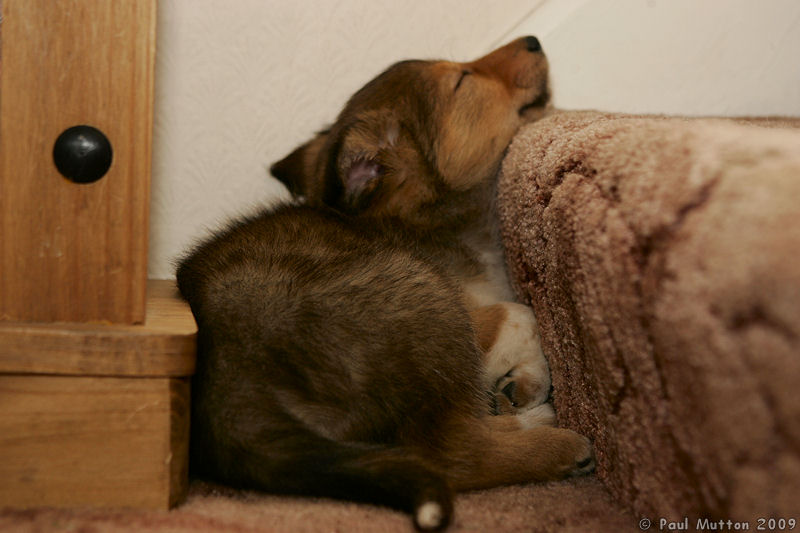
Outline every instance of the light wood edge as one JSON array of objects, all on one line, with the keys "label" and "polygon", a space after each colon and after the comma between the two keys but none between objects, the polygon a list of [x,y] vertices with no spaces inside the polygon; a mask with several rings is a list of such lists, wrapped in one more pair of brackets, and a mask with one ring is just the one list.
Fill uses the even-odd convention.
[{"label": "light wood edge", "polygon": [[152,281],[148,281],[147,317],[143,326],[125,325],[67,323],[40,323],[0,322],[0,372],[20,374],[51,374],[117,376],[165,376],[179,377],[193,375],[196,355],[196,326],[188,305],[180,299],[173,281]]}]

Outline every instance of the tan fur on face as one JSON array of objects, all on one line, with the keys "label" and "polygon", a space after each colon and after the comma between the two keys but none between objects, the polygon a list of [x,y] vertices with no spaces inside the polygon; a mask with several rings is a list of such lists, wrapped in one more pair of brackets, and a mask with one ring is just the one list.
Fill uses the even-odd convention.
[{"label": "tan fur on face", "polygon": [[496,171],[496,166],[510,140],[523,121],[532,117],[520,115],[521,108],[537,98],[547,98],[547,63],[543,56],[536,56],[535,61],[514,42],[470,63],[441,63],[434,66],[443,78],[462,78],[457,90],[443,98],[448,109],[442,115],[441,136],[438,140],[437,152],[440,156],[438,168],[445,180],[456,190],[469,188]]}]

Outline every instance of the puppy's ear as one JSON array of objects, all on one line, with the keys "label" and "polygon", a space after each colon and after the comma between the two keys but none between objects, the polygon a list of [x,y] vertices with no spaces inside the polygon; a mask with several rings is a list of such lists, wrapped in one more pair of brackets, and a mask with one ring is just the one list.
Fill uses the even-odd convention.
[{"label": "puppy's ear", "polygon": [[381,163],[378,156],[365,158],[361,157],[353,160],[342,169],[342,179],[344,187],[344,201],[349,208],[359,210],[367,207],[372,197],[379,187],[382,178],[385,174],[385,167]]},{"label": "puppy's ear", "polygon": [[319,156],[328,139],[329,131],[325,130],[319,133],[309,141],[297,148],[281,160],[271,165],[270,171],[273,176],[283,183],[294,196],[308,196],[313,185],[317,180],[317,174],[325,170],[319,168]]},{"label": "puppy's ear", "polygon": [[383,185],[387,174],[393,166],[391,162],[395,157],[395,153],[398,149],[399,125],[392,117],[385,115],[370,116],[345,134],[337,155],[336,171],[343,189],[342,199],[346,208],[353,210],[362,210],[368,207]]}]

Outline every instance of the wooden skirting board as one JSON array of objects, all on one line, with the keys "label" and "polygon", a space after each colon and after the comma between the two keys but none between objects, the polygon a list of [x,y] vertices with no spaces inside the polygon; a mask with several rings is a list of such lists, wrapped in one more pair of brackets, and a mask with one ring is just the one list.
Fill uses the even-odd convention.
[{"label": "wooden skirting board", "polygon": [[190,396],[189,379],[194,370],[197,328],[187,305],[178,296],[172,281],[149,281],[145,323],[140,326],[63,323],[44,324],[0,322],[0,503],[0,507],[83,506],[154,508],[167,509],[184,499],[187,481]]}]

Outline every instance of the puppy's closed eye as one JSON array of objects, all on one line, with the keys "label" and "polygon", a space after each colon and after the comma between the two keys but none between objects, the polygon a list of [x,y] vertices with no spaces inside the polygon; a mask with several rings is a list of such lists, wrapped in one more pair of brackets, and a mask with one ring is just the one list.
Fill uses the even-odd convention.
[{"label": "puppy's closed eye", "polygon": [[471,72],[465,69],[461,71],[461,74],[454,88],[454,92],[458,91],[466,77],[472,74]]}]

